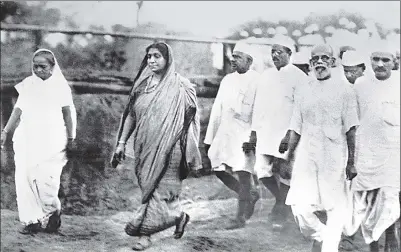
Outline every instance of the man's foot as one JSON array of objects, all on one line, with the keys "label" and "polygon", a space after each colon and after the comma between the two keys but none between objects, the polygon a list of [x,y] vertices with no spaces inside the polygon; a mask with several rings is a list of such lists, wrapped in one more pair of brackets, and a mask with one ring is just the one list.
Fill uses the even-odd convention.
[{"label": "man's foot", "polygon": [[190,216],[184,212],[182,212],[180,218],[176,219],[176,229],[174,233],[174,237],[175,239],[179,239],[183,236],[185,229],[186,226],[190,219]]},{"label": "man's foot", "polygon": [[321,252],[322,248],[322,242],[319,242],[315,240],[313,240],[313,242],[311,252]]},{"label": "man's foot", "polygon": [[340,249],[341,249],[345,251],[353,251],[357,249],[357,247],[353,242],[353,237],[355,236],[344,236],[340,242],[340,246],[339,244]]},{"label": "man's foot", "polygon": [[230,230],[237,229],[245,227],[246,223],[245,219],[243,218],[237,218],[235,219],[230,221],[229,225],[227,225],[229,226],[225,228],[228,230]]},{"label": "man's foot", "polygon": [[396,224],[395,224],[386,230],[385,239],[385,245],[384,252],[399,252],[400,250],[400,234],[399,229]]},{"label": "man's foot", "polygon": [[132,248],[135,251],[142,251],[150,247],[151,243],[150,236],[140,236],[137,242],[136,242]]},{"label": "man's foot", "polygon": [[251,195],[252,199],[247,206],[247,208],[245,214],[245,218],[246,220],[250,219],[254,212],[256,202],[260,199],[260,194],[256,191],[251,191]]},{"label": "man's foot", "polygon": [[50,217],[47,225],[45,229],[45,232],[50,233],[56,233],[59,229],[61,225],[61,212],[57,211],[55,211]]},{"label": "man's foot", "polygon": [[376,240],[375,242],[373,242],[369,244],[370,250],[370,252],[379,252],[379,244]]},{"label": "man's foot", "polygon": [[280,230],[284,228],[289,212],[289,206],[282,204],[278,204],[276,203],[273,208],[271,213],[269,215],[270,223],[271,221],[274,230]]},{"label": "man's foot", "polygon": [[31,234],[35,234],[41,231],[42,231],[41,223],[36,223],[34,224],[30,224],[22,228],[19,232],[20,233],[26,235]]}]

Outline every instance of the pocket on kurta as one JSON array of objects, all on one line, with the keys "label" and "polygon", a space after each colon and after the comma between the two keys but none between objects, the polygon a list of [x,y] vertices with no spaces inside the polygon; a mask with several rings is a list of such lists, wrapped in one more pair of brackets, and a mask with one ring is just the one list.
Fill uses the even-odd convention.
[{"label": "pocket on kurta", "polygon": [[382,102],[381,106],[382,108],[381,114],[382,118],[386,124],[393,126],[400,126],[400,104],[398,104],[395,102],[391,102],[385,101],[387,102]]}]

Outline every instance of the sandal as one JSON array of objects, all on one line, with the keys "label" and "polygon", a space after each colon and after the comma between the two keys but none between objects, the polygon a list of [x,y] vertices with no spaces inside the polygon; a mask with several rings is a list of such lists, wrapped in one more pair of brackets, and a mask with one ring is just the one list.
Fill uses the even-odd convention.
[{"label": "sandal", "polygon": [[136,242],[132,248],[135,251],[142,251],[150,247],[151,243],[150,236],[141,236],[137,242]]},{"label": "sandal", "polygon": [[56,233],[59,229],[61,225],[61,212],[55,211],[50,217],[47,225],[45,229],[45,232],[50,233]]},{"label": "sandal", "polygon": [[183,236],[185,229],[186,226],[190,219],[190,216],[184,212],[182,212],[180,218],[177,218],[176,221],[176,229],[174,233],[174,237],[175,239],[179,239]]},{"label": "sandal", "polygon": [[41,231],[42,231],[41,223],[36,223],[34,224],[30,224],[26,226],[25,226],[18,232],[24,235],[32,235],[37,233]]},{"label": "sandal", "polygon": [[256,202],[260,199],[260,196],[258,192],[256,191],[252,191],[251,194],[252,200],[250,200],[249,204],[248,204],[246,213],[245,214],[245,219],[248,220],[250,219],[254,212]]}]

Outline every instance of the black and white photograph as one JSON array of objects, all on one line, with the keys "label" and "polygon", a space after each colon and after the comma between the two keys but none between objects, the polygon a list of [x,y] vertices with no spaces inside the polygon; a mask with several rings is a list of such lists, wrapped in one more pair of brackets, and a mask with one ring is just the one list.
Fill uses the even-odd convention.
[{"label": "black and white photograph", "polygon": [[281,252],[401,252],[400,219],[400,85],[400,1],[0,1],[0,46],[1,144],[0,190],[1,211],[0,252]]}]

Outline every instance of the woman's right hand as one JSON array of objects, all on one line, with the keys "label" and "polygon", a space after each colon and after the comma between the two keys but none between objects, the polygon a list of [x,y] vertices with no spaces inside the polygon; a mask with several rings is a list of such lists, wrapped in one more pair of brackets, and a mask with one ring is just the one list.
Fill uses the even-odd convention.
[{"label": "woman's right hand", "polygon": [[119,143],[116,148],[115,152],[113,156],[112,163],[112,167],[115,168],[116,168],[118,164],[120,164],[124,159],[125,161],[125,144],[121,143]]},{"label": "woman's right hand", "polygon": [[7,140],[8,135],[6,131],[3,130],[1,133],[1,149],[2,151],[5,147],[5,144]]}]

